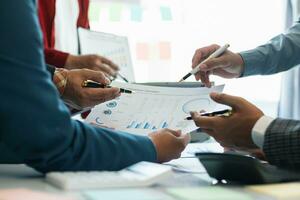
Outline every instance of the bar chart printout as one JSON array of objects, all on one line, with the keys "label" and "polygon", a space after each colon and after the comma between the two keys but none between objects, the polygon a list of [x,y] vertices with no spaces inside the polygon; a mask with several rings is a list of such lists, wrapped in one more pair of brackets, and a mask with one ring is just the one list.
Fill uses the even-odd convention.
[{"label": "bar chart printout", "polygon": [[172,88],[164,87],[148,86],[133,84],[113,82],[113,86],[120,87],[134,91],[136,91],[132,94],[122,94],[119,98],[96,106],[87,118],[85,122],[101,127],[106,127],[135,134],[144,135],[148,134],[151,132],[165,128],[177,130],[181,130],[185,133],[187,133],[197,129],[193,121],[184,120],[189,115],[190,111],[198,111],[203,110],[208,111],[214,111],[216,104],[209,97],[209,93],[213,92],[222,92],[224,87],[223,85],[210,88]]}]

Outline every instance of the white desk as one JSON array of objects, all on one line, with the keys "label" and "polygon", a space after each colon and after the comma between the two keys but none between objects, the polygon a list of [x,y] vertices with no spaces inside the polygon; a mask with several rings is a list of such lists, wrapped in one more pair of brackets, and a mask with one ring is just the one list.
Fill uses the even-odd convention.
[{"label": "white desk", "polygon": [[[45,182],[43,175],[28,167],[24,165],[0,165],[0,189],[17,188],[24,188],[39,191],[47,192],[52,193],[71,194],[79,199],[85,199],[81,196],[81,192],[67,192],[60,190],[49,184]],[[187,187],[191,186],[196,187],[215,187],[211,185],[211,180],[206,173],[199,174],[195,175],[184,173],[175,172],[173,177],[169,179],[155,187],[151,187],[151,189],[160,192],[164,192],[164,189],[171,187]],[[254,194],[255,199],[267,200],[272,198],[260,196]],[[243,190],[243,187],[232,187],[232,189],[237,190]],[[113,198],[109,200],[114,200]]]}]

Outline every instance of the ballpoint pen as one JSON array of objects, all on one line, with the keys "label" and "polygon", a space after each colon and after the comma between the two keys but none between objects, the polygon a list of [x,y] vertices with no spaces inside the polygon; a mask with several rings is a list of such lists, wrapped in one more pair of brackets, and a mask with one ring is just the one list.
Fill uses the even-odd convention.
[{"label": "ballpoint pen", "polygon": [[222,55],[230,46],[231,45],[227,44],[223,46],[218,49],[203,61],[200,63],[192,70],[182,78],[179,82],[182,82],[188,78],[192,75],[193,75],[199,72],[200,70],[200,66],[204,63],[213,58],[216,58]]},{"label": "ballpoint pen", "polygon": [[[230,109],[224,109],[226,110],[217,111],[209,113],[206,113],[201,114],[199,115],[209,117],[218,116],[230,116],[232,114],[232,110]],[[192,119],[191,115],[190,117],[185,118],[185,120],[192,120]]]},{"label": "ballpoint pen", "polygon": [[[111,88],[111,86],[102,84],[91,80],[87,80],[82,83],[82,87],[87,88]],[[120,89],[120,93],[132,94],[133,92],[133,91],[122,88],[118,88]]]},{"label": "ballpoint pen", "polygon": [[123,75],[118,72],[117,75],[118,76],[122,79],[127,83],[129,83],[128,79],[126,79]]}]

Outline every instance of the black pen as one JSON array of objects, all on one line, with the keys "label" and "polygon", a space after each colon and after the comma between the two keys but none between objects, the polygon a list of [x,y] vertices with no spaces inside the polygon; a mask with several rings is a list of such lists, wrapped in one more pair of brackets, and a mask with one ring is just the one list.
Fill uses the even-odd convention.
[{"label": "black pen", "polygon": [[[210,117],[222,115],[223,116],[230,116],[232,114],[232,110],[230,109],[224,109],[226,110],[217,111],[209,113],[206,113],[200,114],[201,116]],[[190,117],[185,118],[185,120],[192,120],[192,119],[191,115]]]},{"label": "black pen", "polygon": [[[82,87],[89,88],[111,88],[111,86],[102,84],[91,80],[87,80],[82,83]],[[133,91],[122,88],[118,88],[120,89],[120,93],[132,94],[133,92]]]}]

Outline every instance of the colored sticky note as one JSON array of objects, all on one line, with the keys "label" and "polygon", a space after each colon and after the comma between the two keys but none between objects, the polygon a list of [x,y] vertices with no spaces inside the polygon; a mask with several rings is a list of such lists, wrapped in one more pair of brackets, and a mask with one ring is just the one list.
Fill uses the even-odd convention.
[{"label": "colored sticky note", "polygon": [[131,20],[137,22],[141,22],[142,20],[143,15],[143,11],[142,7],[137,5],[133,5],[132,7],[131,5]]},{"label": "colored sticky note", "polygon": [[287,199],[285,200],[292,199],[299,199],[300,195],[300,184],[298,183],[288,183],[284,184],[274,184],[266,185],[250,186],[246,188],[256,193],[260,193],[271,196],[277,199]]},{"label": "colored sticky note", "polygon": [[162,6],[160,7],[161,17],[163,21],[172,21],[173,17],[172,16],[172,12],[170,7],[166,6]]},{"label": "colored sticky note", "polygon": [[100,15],[100,13],[101,7],[99,3],[91,3],[89,10],[89,20],[92,21],[99,21]]},{"label": "colored sticky note", "polygon": [[57,195],[41,192],[34,191],[26,189],[7,189],[5,190],[0,190],[0,198],[1,200],[8,199],[12,199],[16,200],[21,199],[40,200],[71,200],[75,198],[64,196],[66,195]]},{"label": "colored sticky note", "polygon": [[239,192],[232,190],[224,188],[211,186],[210,187],[206,187],[188,188],[176,188],[168,189],[167,192],[171,195],[175,197],[176,199],[187,200],[197,200],[201,199],[210,200],[252,200],[252,198],[246,193]]},{"label": "colored sticky note", "polygon": [[140,60],[149,60],[149,56],[150,52],[149,45],[146,43],[137,43],[136,45],[136,49],[137,59]]},{"label": "colored sticky note", "polygon": [[109,199],[114,200],[164,200],[167,198],[164,194],[150,190],[144,189],[108,189],[106,190],[105,190],[86,191],[83,195],[89,199],[101,199],[105,200]]},{"label": "colored sticky note", "polygon": [[110,21],[114,22],[118,22],[122,19],[121,18],[123,7],[121,4],[117,3],[113,3],[110,7],[109,17]]},{"label": "colored sticky note", "polygon": [[163,60],[170,60],[171,58],[171,43],[169,42],[160,42],[159,45],[160,59]]}]

